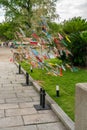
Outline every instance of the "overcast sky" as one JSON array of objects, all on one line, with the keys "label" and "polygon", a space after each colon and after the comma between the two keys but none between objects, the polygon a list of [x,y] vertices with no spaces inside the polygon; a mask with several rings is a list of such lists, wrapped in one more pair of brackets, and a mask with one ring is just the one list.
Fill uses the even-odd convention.
[{"label": "overcast sky", "polygon": [[82,18],[86,18],[87,20],[87,0],[59,0],[57,3],[57,11],[60,16],[60,21],[63,21],[76,16],[81,16]]},{"label": "overcast sky", "polygon": [[[57,13],[58,13],[60,17],[59,20],[60,22],[64,20],[68,20],[70,18],[77,16],[81,16],[82,18],[86,18],[87,20],[87,0],[58,0],[57,5]],[[4,19],[4,12],[1,8],[0,10],[0,21],[1,23]]]},{"label": "overcast sky", "polygon": [[1,7],[0,10],[0,23],[4,21],[4,11]]}]

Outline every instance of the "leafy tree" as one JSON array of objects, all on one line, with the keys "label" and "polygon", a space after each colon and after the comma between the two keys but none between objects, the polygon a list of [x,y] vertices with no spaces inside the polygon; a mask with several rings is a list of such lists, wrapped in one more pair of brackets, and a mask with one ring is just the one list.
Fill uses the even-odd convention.
[{"label": "leafy tree", "polygon": [[86,31],[82,31],[80,35],[84,42],[87,43],[87,29]]},{"label": "leafy tree", "polygon": [[70,49],[73,55],[72,57],[72,61],[74,65],[79,66],[85,66],[86,64],[86,56],[87,52],[86,48],[87,46],[87,42],[84,42],[80,35],[80,33],[74,33],[76,34],[71,34],[71,39],[72,43],[70,43]]},{"label": "leafy tree", "polygon": [[66,34],[75,33],[87,30],[87,24],[86,19],[82,19],[81,17],[75,17],[67,21],[64,21],[63,26],[63,30]]},{"label": "leafy tree", "polygon": [[0,39],[4,40],[3,41],[7,40],[11,40],[14,39],[15,35],[14,34],[15,30],[14,26],[16,26],[11,22],[6,22],[8,23],[4,23],[0,24]]},{"label": "leafy tree", "polygon": [[87,31],[83,31],[80,35],[83,41],[84,47],[84,53],[83,51],[84,54],[85,66],[87,66]]},{"label": "leafy tree", "polygon": [[9,20],[15,22],[16,24],[16,26],[20,27],[26,30],[27,28],[27,30],[31,28],[31,27],[34,28],[37,26],[38,26],[38,22],[41,16],[47,17],[49,19],[53,19],[58,16],[55,13],[56,9],[55,8],[56,6],[55,5],[57,0],[41,0],[43,1],[39,0],[0,0],[0,4],[3,5],[6,10],[6,20],[9,21]]},{"label": "leafy tree", "polygon": [[48,25],[50,29],[50,33],[55,34],[53,35],[57,35],[58,32],[62,32],[62,24],[58,24],[54,22],[49,22]]},{"label": "leafy tree", "polygon": [[72,20],[64,21],[63,26],[63,30],[66,35],[67,33],[70,38],[71,42],[71,43],[68,44],[68,47],[71,52],[73,55],[73,57],[71,58],[74,65],[85,66],[87,66],[87,21],[85,19],[81,19],[81,17],[79,17],[75,18],[77,17],[70,19]]}]

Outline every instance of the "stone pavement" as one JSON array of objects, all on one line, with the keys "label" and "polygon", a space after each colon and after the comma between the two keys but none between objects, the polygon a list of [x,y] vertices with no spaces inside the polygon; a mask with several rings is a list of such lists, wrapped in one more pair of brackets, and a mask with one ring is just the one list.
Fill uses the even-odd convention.
[{"label": "stone pavement", "polygon": [[[39,95],[35,90],[33,86],[28,86],[24,87],[20,84],[23,83],[25,83],[25,77],[23,74],[19,75],[18,75],[15,73],[19,71],[18,70],[15,64],[11,62],[9,62],[9,58],[11,57],[10,50],[4,51],[4,48],[3,51],[0,51],[0,59],[1,59],[0,62],[0,130],[67,130],[52,110],[47,110],[37,111],[33,106],[39,104]],[[2,55],[1,56],[1,52],[4,52],[6,55],[1,58]],[[2,50],[1,47],[0,50]],[[3,59],[4,58],[4,61]]]}]

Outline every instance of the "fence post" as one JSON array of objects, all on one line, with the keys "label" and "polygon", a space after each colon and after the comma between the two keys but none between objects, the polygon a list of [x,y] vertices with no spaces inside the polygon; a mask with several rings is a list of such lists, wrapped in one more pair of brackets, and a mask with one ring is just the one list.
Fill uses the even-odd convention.
[{"label": "fence post", "polygon": [[21,74],[21,65],[19,65],[19,74]]},{"label": "fence post", "polygon": [[26,85],[29,85],[29,75],[26,71]]},{"label": "fence post", "polygon": [[42,108],[45,108],[45,98],[46,94],[44,89],[42,92]]},{"label": "fence post", "polygon": [[42,88],[40,88],[40,106],[42,106]]}]

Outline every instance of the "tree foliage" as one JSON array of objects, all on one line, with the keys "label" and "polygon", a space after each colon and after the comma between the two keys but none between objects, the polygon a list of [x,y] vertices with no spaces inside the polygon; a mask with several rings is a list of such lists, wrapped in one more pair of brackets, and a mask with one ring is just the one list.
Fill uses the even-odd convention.
[{"label": "tree foliage", "polygon": [[73,64],[76,65],[83,66],[87,66],[87,23],[86,19],[83,19],[80,17],[75,18],[77,17],[73,18],[70,20],[64,22],[63,25],[63,31],[66,35],[67,33],[70,38],[71,42],[68,46],[68,47],[73,55],[72,60]]},{"label": "tree foliage", "polygon": [[6,20],[9,21],[9,20],[15,22],[17,26],[18,26],[22,27],[26,29],[26,28],[28,29],[35,26],[39,26],[37,25],[38,23],[36,22],[38,22],[41,16],[47,17],[47,18],[51,20],[52,19],[56,18],[57,16],[57,14],[55,14],[56,9],[55,8],[56,6],[55,5],[57,0],[41,0],[43,1],[39,0],[0,0],[0,4],[4,6],[6,10]]},{"label": "tree foliage", "polygon": [[85,42],[82,38],[80,34],[82,33],[73,33],[75,34],[71,34],[71,40],[72,42],[70,46],[70,49],[73,55],[72,57],[72,61],[74,65],[81,66],[86,66],[86,62],[87,50],[87,42]]},{"label": "tree foliage", "polygon": [[[67,44],[68,44],[67,48],[69,49],[72,54],[72,57],[70,54],[69,60],[73,65],[82,66],[87,66],[87,23],[86,19],[82,19],[81,17],[75,17],[71,19],[63,22],[64,23],[58,24],[54,23],[50,23],[49,25],[51,29],[51,32],[55,34],[55,33],[58,34],[56,33],[61,32],[62,36],[63,36],[66,43]],[[66,38],[66,36],[70,39],[71,43],[70,43],[65,40]]]},{"label": "tree foliage", "polygon": [[66,34],[75,33],[87,30],[87,24],[86,20],[81,18],[82,17],[75,17],[67,21],[64,21],[63,26],[63,30]]},{"label": "tree foliage", "polygon": [[62,32],[62,24],[58,24],[54,22],[49,22],[48,25],[50,29],[50,33],[55,34],[53,35],[57,35],[58,32]]},{"label": "tree foliage", "polygon": [[4,23],[0,24],[0,39],[4,41],[9,40],[10,40],[14,39],[15,35],[14,33],[15,31],[14,25],[15,26],[12,22],[6,22],[8,23]]}]

